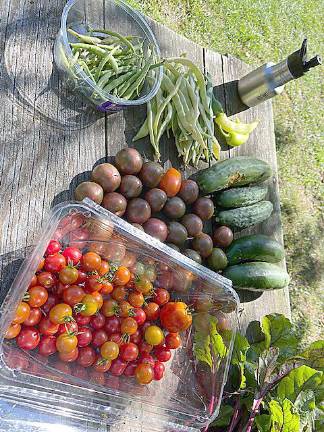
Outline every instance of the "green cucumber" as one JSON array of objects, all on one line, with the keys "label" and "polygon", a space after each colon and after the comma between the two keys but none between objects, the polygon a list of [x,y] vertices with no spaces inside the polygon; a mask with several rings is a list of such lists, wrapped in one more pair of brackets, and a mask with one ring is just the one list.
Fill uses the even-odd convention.
[{"label": "green cucumber", "polygon": [[267,185],[263,185],[249,186],[251,187],[234,188],[223,191],[217,194],[215,200],[216,204],[224,208],[236,208],[251,205],[256,203],[264,199],[268,191]]},{"label": "green cucumber", "polygon": [[273,210],[273,204],[269,201],[261,201],[257,203],[249,206],[234,209],[226,210],[222,210],[218,212],[215,218],[215,221],[220,224],[229,226],[233,228],[242,229],[249,227],[264,221],[269,218]]},{"label": "green cucumber", "polygon": [[240,156],[228,159],[216,163],[212,166],[199,172],[193,176],[197,183],[202,194],[207,194],[232,187],[237,187],[246,185],[259,183],[271,177],[272,173],[271,168],[267,162],[247,156]]},{"label": "green cucumber", "polygon": [[284,287],[288,285],[290,279],[288,273],[277,265],[264,262],[251,262],[247,263],[227,267],[223,272],[223,276],[231,280],[233,284],[234,288],[242,290],[259,291],[264,291],[284,288]]},{"label": "green cucumber", "polygon": [[284,247],[276,241],[265,235],[259,234],[255,234],[242,237],[233,241],[226,251],[226,255],[228,260],[229,265],[240,264],[238,263],[249,261],[263,261],[271,263],[276,263],[281,261],[284,257]]}]

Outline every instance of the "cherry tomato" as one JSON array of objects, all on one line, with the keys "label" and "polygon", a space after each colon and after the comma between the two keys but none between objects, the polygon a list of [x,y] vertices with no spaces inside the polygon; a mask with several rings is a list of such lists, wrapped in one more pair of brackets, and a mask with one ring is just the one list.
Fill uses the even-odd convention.
[{"label": "cherry tomato", "polygon": [[45,259],[44,269],[49,272],[58,272],[66,266],[66,261],[65,257],[61,254],[59,253],[55,253],[55,254],[47,256]]},{"label": "cherry tomato", "polygon": [[160,308],[158,304],[153,302],[149,302],[143,309],[146,315],[147,322],[148,321],[154,321],[158,319],[159,317],[160,312]]},{"label": "cherry tomato", "polygon": [[142,353],[138,361],[140,363],[145,363],[151,365],[153,367],[155,363],[155,361],[153,357],[148,353]]},{"label": "cherry tomato", "polygon": [[154,265],[150,265],[146,266],[145,272],[145,276],[152,282],[154,282],[157,276],[155,265],[153,264]]},{"label": "cherry tomato", "polygon": [[44,257],[39,263],[37,268],[37,272],[40,272],[44,267],[45,261]]},{"label": "cherry tomato", "polygon": [[104,343],[108,341],[108,334],[102,329],[100,329],[93,332],[93,334],[92,345],[95,347],[99,347],[103,345]]},{"label": "cherry tomato", "polygon": [[135,289],[145,295],[147,295],[151,294],[152,291],[153,293],[153,287],[152,283],[147,277],[143,276],[140,276],[135,279]]},{"label": "cherry tomato", "polygon": [[87,277],[87,273],[83,272],[82,270],[78,269],[78,278],[76,282],[76,284],[81,284],[85,282],[88,276]]},{"label": "cherry tomato", "polygon": [[124,318],[129,316],[133,316],[133,309],[131,305],[125,300],[121,300],[119,304],[119,316],[123,317]]},{"label": "cherry tomato", "polygon": [[103,305],[103,301],[104,301],[102,296],[100,292],[96,291],[91,293],[92,297],[96,300],[97,304],[97,311],[100,310]]},{"label": "cherry tomato", "polygon": [[115,342],[118,346],[121,346],[124,342],[122,337],[120,333],[114,333],[110,335],[109,336],[109,341]]},{"label": "cherry tomato", "polygon": [[43,336],[40,341],[39,344],[39,354],[43,356],[49,356],[53,354],[57,351],[56,346],[56,337],[54,336]]},{"label": "cherry tomato", "polygon": [[161,362],[167,362],[171,357],[171,351],[168,349],[164,347],[157,347],[154,352],[157,359],[158,360]]},{"label": "cherry tomato", "polygon": [[60,324],[59,327],[57,334],[58,335],[65,333],[67,333],[72,334],[72,333],[76,334],[78,331],[78,324],[74,321],[70,321],[72,322],[67,322],[63,324]]},{"label": "cherry tomato", "polygon": [[139,354],[139,350],[136,344],[130,342],[123,344],[120,348],[120,355],[121,359],[127,362],[136,360]]},{"label": "cherry tomato", "polygon": [[19,324],[11,324],[6,331],[4,338],[7,339],[12,339],[16,338],[19,334],[21,330],[21,325]]},{"label": "cherry tomato", "polygon": [[110,266],[108,262],[104,260],[102,260],[101,263],[100,267],[98,271],[99,275],[102,276],[103,276],[109,272],[110,268]]},{"label": "cherry tomato", "polygon": [[79,274],[78,275],[78,270],[74,267],[67,266],[60,270],[59,275],[59,280],[64,284],[73,284],[77,281]]},{"label": "cherry tomato", "polygon": [[89,375],[89,381],[95,383],[99,385],[104,385],[105,383],[105,376],[103,372],[99,372],[99,371],[92,369],[94,370],[90,370]]},{"label": "cherry tomato", "polygon": [[34,275],[31,280],[29,285],[29,289],[30,288],[37,285],[37,277],[38,276]]},{"label": "cherry tomato", "polygon": [[118,314],[119,312],[119,307],[117,301],[113,300],[108,300],[104,301],[101,311],[105,317],[112,317]]},{"label": "cherry tomato", "polygon": [[72,374],[80,379],[87,381],[88,379],[88,374],[87,369],[82,366],[78,364],[74,364],[73,367]]},{"label": "cherry tomato", "polygon": [[171,289],[174,283],[174,276],[172,272],[170,271],[163,271],[163,272],[159,274],[157,280],[156,279],[155,284],[157,287],[161,287],[168,290],[169,289]]},{"label": "cherry tomato", "polygon": [[137,322],[138,326],[141,326],[146,320],[146,315],[143,309],[138,307],[134,307],[132,311],[133,312],[132,316],[135,320]]},{"label": "cherry tomato", "polygon": [[163,190],[167,195],[169,197],[174,197],[179,191],[181,187],[181,173],[177,170],[174,168],[169,168],[163,176],[159,184],[159,188]]},{"label": "cherry tomato", "polygon": [[97,313],[97,314],[91,317],[90,322],[91,327],[95,329],[96,330],[102,329],[105,325],[106,321],[105,317],[102,313],[98,312]]},{"label": "cherry tomato", "polygon": [[84,347],[89,345],[92,341],[93,335],[91,329],[87,327],[79,327],[78,333],[77,335],[78,343],[78,347]]},{"label": "cherry tomato", "polygon": [[53,324],[62,324],[62,323],[70,321],[72,318],[72,309],[68,304],[62,303],[60,303],[56,305],[50,310],[49,317]]},{"label": "cherry tomato", "polygon": [[102,357],[108,360],[113,360],[117,358],[119,354],[119,345],[116,343],[112,341],[107,341],[101,346],[100,351]]},{"label": "cherry tomato", "polygon": [[96,358],[96,354],[93,348],[89,346],[85,346],[87,347],[80,348],[79,351],[79,355],[77,361],[77,363],[84,367],[90,367],[95,362]]},{"label": "cherry tomato", "polygon": [[48,255],[52,255],[56,253],[60,252],[61,248],[61,244],[56,240],[51,240],[48,245],[44,255],[46,256]]},{"label": "cherry tomato", "polygon": [[14,320],[13,319],[12,324],[20,324],[24,322],[29,316],[30,312],[30,308],[29,304],[25,302],[20,302],[16,310],[16,312]]},{"label": "cherry tomato", "polygon": [[90,275],[85,282],[85,289],[87,293],[91,293],[96,291],[100,291],[102,288],[102,284],[100,276],[96,275]]},{"label": "cherry tomato", "polygon": [[80,262],[82,255],[81,251],[77,248],[75,247],[68,247],[63,251],[62,255],[66,258],[66,260],[69,264],[70,262],[74,265],[76,265]]},{"label": "cherry tomato", "polygon": [[102,284],[101,291],[100,291],[102,295],[106,295],[110,294],[113,290],[114,288],[112,284],[107,280],[104,279],[102,282]]},{"label": "cherry tomato", "polygon": [[130,278],[129,282],[124,286],[128,289],[134,289],[135,276],[134,273],[131,272]]},{"label": "cherry tomato", "polygon": [[159,345],[163,342],[164,338],[164,336],[163,332],[160,327],[159,327],[155,325],[150,325],[145,331],[144,338],[145,336],[145,341],[149,344],[154,346]]},{"label": "cherry tomato", "polygon": [[128,317],[126,318],[124,318],[121,322],[121,330],[122,334],[124,334],[131,335],[135,333],[138,327],[137,323],[134,318]]},{"label": "cherry tomato", "polygon": [[146,321],[141,327],[142,334],[144,334],[146,329],[150,326],[152,325],[152,323],[148,321]]},{"label": "cherry tomato", "polygon": [[188,306],[183,302],[170,302],[161,308],[160,314],[160,318],[162,326],[168,331],[174,333],[180,332],[185,330],[189,328],[192,323],[192,316],[188,310]]},{"label": "cherry tomato", "polygon": [[138,345],[142,340],[142,332],[138,329],[134,334],[130,336],[130,342],[134,342],[133,343]]},{"label": "cherry tomato", "polygon": [[87,228],[79,228],[70,233],[69,238],[70,243],[70,247],[82,248],[86,246],[86,241],[89,237],[89,232]]},{"label": "cherry tomato", "polygon": [[56,283],[56,279],[52,273],[48,272],[43,272],[39,274],[38,273],[37,279],[38,285],[40,285],[46,288],[50,288],[54,286]]},{"label": "cherry tomato", "polygon": [[48,298],[48,293],[46,289],[42,286],[34,286],[29,289],[27,293],[28,293],[28,302],[30,306],[36,308],[40,307],[45,304]]},{"label": "cherry tomato", "polygon": [[178,333],[170,333],[166,336],[165,341],[166,348],[171,349],[176,349],[180,347],[181,345],[181,339]]},{"label": "cherry tomato", "polygon": [[143,385],[148,384],[153,380],[154,376],[154,371],[151,365],[143,363],[141,363],[136,367],[135,372],[135,377],[138,383]]},{"label": "cherry tomato", "polygon": [[115,316],[110,316],[112,317],[107,317],[106,319],[104,328],[108,334],[119,333],[120,331],[120,320],[119,318]]},{"label": "cherry tomato", "polygon": [[56,288],[53,288],[53,290],[55,293],[59,298],[63,296],[64,291],[70,287],[70,285],[65,285],[60,282],[59,282]]},{"label": "cherry tomato", "polygon": [[91,317],[91,316],[95,315],[98,310],[98,304],[95,298],[90,294],[86,294],[82,299],[81,303],[79,303],[80,307],[80,314],[82,315]]},{"label": "cherry tomato", "polygon": [[153,298],[154,302],[161,306],[169,302],[170,298],[170,295],[168,291],[163,288],[157,288],[155,291]]},{"label": "cherry tomato", "polygon": [[67,333],[63,333],[58,336],[56,340],[56,347],[58,352],[66,353],[70,353],[72,351],[76,348],[78,344],[78,340],[76,336]]},{"label": "cherry tomato", "polygon": [[154,380],[158,381],[162,379],[163,375],[164,375],[165,367],[163,363],[159,361],[156,361],[154,365]]},{"label": "cherry tomato", "polygon": [[143,340],[139,345],[139,350],[142,356],[145,352],[147,354],[151,352],[153,350],[153,346],[149,344]]},{"label": "cherry tomato", "polygon": [[64,362],[71,363],[69,362],[73,362],[78,359],[79,351],[77,347],[75,349],[68,353],[66,353],[60,352],[59,355],[60,360]]},{"label": "cherry tomato", "polygon": [[136,363],[138,362],[129,362],[126,367],[123,373],[124,376],[130,377],[134,377],[135,375],[135,371],[138,364]]},{"label": "cherry tomato", "polygon": [[143,294],[140,292],[135,292],[137,291],[130,293],[128,297],[128,302],[134,307],[139,308],[143,305],[145,300]]},{"label": "cherry tomato", "polygon": [[39,332],[36,328],[32,327],[23,327],[17,337],[17,345],[22,349],[27,350],[31,350],[35,349],[38,345],[40,341],[40,336]]},{"label": "cherry tomato", "polygon": [[100,269],[101,265],[101,258],[97,253],[93,252],[88,252],[82,256],[81,260],[82,266],[85,271],[97,271]]},{"label": "cherry tomato", "polygon": [[55,324],[47,317],[43,317],[40,322],[38,326],[40,333],[44,335],[53,335],[57,333],[59,328],[59,324]]},{"label": "cherry tomato", "polygon": [[110,369],[111,365],[111,361],[103,358],[104,357],[99,357],[93,366],[94,369],[99,372],[106,372]]},{"label": "cherry tomato", "polygon": [[60,372],[66,375],[71,375],[71,369],[69,364],[65,362],[60,361],[62,360],[57,360],[52,366]]},{"label": "cherry tomato", "polygon": [[58,304],[59,301],[57,296],[51,293],[50,293],[46,302],[42,307],[42,311],[47,315],[51,309],[54,305]]},{"label": "cherry tomato", "polygon": [[29,317],[23,322],[24,326],[31,326],[33,327],[38,325],[43,316],[42,311],[38,308],[31,308],[30,311]]},{"label": "cherry tomato", "polygon": [[122,375],[127,366],[127,363],[119,358],[115,359],[117,360],[112,361],[111,366],[109,371],[112,375],[117,376],[118,376]]},{"label": "cherry tomato", "polygon": [[81,314],[76,314],[75,316],[75,320],[79,326],[85,326],[89,324],[91,319],[91,317],[85,316],[79,315]]},{"label": "cherry tomato", "polygon": [[118,286],[112,291],[111,296],[114,300],[115,300],[119,302],[125,299],[126,298],[127,292],[126,288],[123,286]]},{"label": "cherry tomato", "polygon": [[116,285],[122,286],[126,285],[129,281],[131,276],[131,274],[128,268],[124,266],[120,266],[116,272],[115,273],[113,283]]},{"label": "cherry tomato", "polygon": [[62,296],[65,303],[72,307],[74,307],[76,304],[81,302],[85,295],[83,288],[77,285],[72,285],[63,291],[63,296]]}]

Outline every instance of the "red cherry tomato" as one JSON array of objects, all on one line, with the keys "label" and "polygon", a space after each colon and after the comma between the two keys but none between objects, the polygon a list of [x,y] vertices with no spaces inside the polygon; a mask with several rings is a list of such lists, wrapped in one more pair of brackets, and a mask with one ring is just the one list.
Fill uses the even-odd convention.
[{"label": "red cherry tomato", "polygon": [[136,307],[131,311],[133,312],[132,316],[135,320],[137,322],[138,326],[141,326],[146,320],[146,315],[143,309],[141,308]]},{"label": "red cherry tomato", "polygon": [[34,275],[31,280],[29,285],[29,289],[30,288],[37,285],[37,277],[38,276]]},{"label": "red cherry tomato", "polygon": [[122,337],[120,333],[115,333],[110,335],[109,336],[109,341],[115,342],[118,346],[121,346],[124,342]]},{"label": "red cherry tomato", "polygon": [[9,340],[12,339],[16,338],[19,334],[21,330],[21,325],[19,324],[11,324],[8,328],[5,334],[4,338]]},{"label": "red cherry tomato", "polygon": [[78,275],[78,270],[74,267],[67,266],[67,267],[62,268],[59,273],[59,279],[61,283],[66,284],[73,284],[77,281],[79,274]]},{"label": "red cherry tomato", "polygon": [[56,253],[60,252],[61,248],[61,244],[56,240],[51,240],[49,243],[45,252],[45,256],[50,255],[52,255]]},{"label": "red cherry tomato", "polygon": [[21,324],[27,319],[28,319],[30,312],[30,307],[28,303],[24,302],[20,302],[16,310],[15,316],[13,322],[12,320],[12,324]]},{"label": "red cherry tomato", "polygon": [[154,302],[160,306],[161,306],[169,302],[170,298],[170,294],[169,293],[166,289],[162,288],[157,288],[155,291],[153,298]]},{"label": "red cherry tomato", "polygon": [[189,311],[187,305],[183,302],[169,302],[161,308],[160,314],[160,318],[162,326],[168,331],[174,333],[184,331],[189,328],[192,323],[192,316]]},{"label": "red cherry tomato", "polygon": [[128,297],[128,301],[133,307],[137,307],[138,308],[143,306],[145,300],[143,294],[140,292],[135,291],[135,292],[130,293]]},{"label": "red cherry tomato", "polygon": [[87,273],[83,272],[82,270],[78,269],[78,278],[76,282],[76,284],[81,284],[85,282],[87,278]]},{"label": "red cherry tomato", "polygon": [[131,335],[135,333],[138,327],[138,325],[134,318],[128,317],[121,320],[121,330],[122,334],[124,334]]},{"label": "red cherry tomato", "polygon": [[111,296],[114,300],[115,300],[119,302],[125,299],[126,298],[127,292],[126,288],[123,286],[118,286],[112,291]]},{"label": "red cherry tomato", "polygon": [[149,302],[143,309],[146,315],[146,320],[149,321],[154,321],[158,319],[159,317],[160,312],[160,308],[158,304],[154,302]]},{"label": "red cherry tomato", "polygon": [[55,277],[52,273],[48,272],[43,272],[39,274],[38,273],[37,280],[38,285],[40,285],[48,289],[48,288],[52,288],[56,283],[57,281]]},{"label": "red cherry tomato", "polygon": [[127,362],[136,360],[139,354],[139,350],[136,344],[130,342],[123,344],[120,348],[120,355],[121,359]]},{"label": "red cherry tomato", "polygon": [[92,365],[95,362],[96,358],[96,354],[93,348],[89,346],[87,346],[79,349],[79,355],[77,361],[77,363],[84,367],[88,367]]},{"label": "red cherry tomato", "polygon": [[119,358],[115,359],[117,360],[112,361],[111,366],[109,371],[112,375],[117,376],[121,376],[124,372],[127,366],[127,363]]},{"label": "red cherry tomato", "polygon": [[43,336],[40,341],[39,344],[39,354],[43,356],[49,356],[53,354],[57,351],[56,346],[56,337],[54,336]]},{"label": "red cherry tomato", "polygon": [[46,302],[42,307],[42,311],[47,315],[53,306],[55,306],[59,301],[57,296],[51,293],[50,293]]},{"label": "red cherry tomato", "polygon": [[70,321],[72,317],[72,311],[71,307],[67,304],[63,303],[60,303],[56,305],[50,310],[49,317],[53,324],[62,324],[62,323]]},{"label": "red cherry tomato", "polygon": [[169,197],[174,197],[179,191],[181,187],[181,173],[177,170],[174,168],[169,168],[163,176],[159,184],[159,188],[163,190],[167,195]]},{"label": "red cherry tomato", "polygon": [[41,309],[37,308],[31,308],[30,311],[29,317],[23,322],[24,326],[31,326],[33,327],[38,325],[43,316]]},{"label": "red cherry tomato", "polygon": [[101,265],[101,258],[97,253],[93,252],[87,252],[87,253],[83,255],[81,259],[82,267],[85,271],[97,271],[100,269]]},{"label": "red cherry tomato", "polygon": [[100,292],[96,291],[91,293],[92,297],[96,300],[97,304],[97,310],[96,314],[100,310],[102,306],[104,301],[102,296]]},{"label": "red cherry tomato", "polygon": [[93,366],[94,369],[99,372],[106,372],[110,369],[111,365],[111,361],[103,358],[104,357],[99,357]]},{"label": "red cherry tomato", "polygon": [[77,334],[78,332],[78,324],[74,321],[70,321],[72,322],[67,322],[63,324],[60,324],[59,327],[57,334],[58,335],[63,334],[61,333]]},{"label": "red cherry tomato", "polygon": [[161,362],[166,362],[170,360],[171,356],[171,351],[168,349],[164,347],[157,347],[154,352],[157,359],[158,360]]},{"label": "red cherry tomato", "polygon": [[100,291],[102,295],[106,295],[110,294],[113,290],[113,286],[109,281],[105,280],[103,280],[102,283],[101,291]]},{"label": "red cherry tomato", "polygon": [[136,363],[138,362],[129,362],[126,367],[123,373],[124,376],[130,377],[134,377],[135,375],[135,371],[138,364]]},{"label": "red cherry tomato", "polygon": [[78,303],[80,303],[85,295],[85,292],[82,287],[81,287],[77,285],[72,285],[63,291],[63,301],[67,304],[73,307]]},{"label": "red cherry tomato", "polygon": [[34,286],[29,289],[27,293],[28,295],[28,302],[30,306],[34,308],[38,308],[44,305],[46,302],[48,298],[48,293],[46,289],[42,286]]},{"label": "red cherry tomato", "polygon": [[85,316],[78,314],[75,315],[75,320],[79,326],[85,326],[89,324],[91,319],[91,317],[89,316]]},{"label": "red cherry tomato", "polygon": [[58,272],[66,266],[66,261],[65,257],[61,254],[59,253],[55,253],[55,254],[47,256],[45,259],[44,269],[49,272]]},{"label": "red cherry tomato", "polygon": [[59,355],[60,360],[64,362],[71,363],[69,362],[73,362],[78,359],[79,351],[77,347],[75,349],[70,352],[66,353],[60,352]]},{"label": "red cherry tomato", "polygon": [[138,383],[144,385],[148,384],[153,380],[154,376],[154,371],[152,366],[148,364],[141,363],[136,367],[135,372],[135,377]]},{"label": "red cherry tomato", "polygon": [[62,253],[68,263],[70,262],[74,265],[76,265],[80,262],[82,255],[81,251],[78,248],[74,247],[67,247]]},{"label": "red cherry tomato", "polygon": [[97,330],[96,329],[93,333],[92,345],[95,347],[99,347],[103,345],[104,343],[108,341],[108,335],[105,330],[101,329]]},{"label": "red cherry tomato", "polygon": [[102,329],[105,326],[106,320],[105,316],[102,313],[98,312],[97,313],[97,314],[91,317],[90,322],[91,327],[96,330]]},{"label": "red cherry tomato", "polygon": [[102,284],[100,276],[96,275],[90,275],[85,282],[85,289],[87,293],[91,293],[96,291],[100,291],[102,288]]},{"label": "red cherry tomato", "polygon": [[156,361],[154,365],[154,380],[158,381],[162,379],[164,374],[165,368],[164,364],[162,362],[158,361]]},{"label": "red cherry tomato", "polygon": [[139,346],[139,350],[141,354],[148,353],[149,353],[153,350],[153,346],[149,344],[143,340],[140,344]]},{"label": "red cherry tomato", "polygon": [[144,353],[142,354],[141,354],[139,359],[139,363],[146,363],[152,365],[150,366],[154,366],[155,362],[154,358],[148,353]]},{"label": "red cherry tomato", "polygon": [[38,328],[41,334],[49,336],[49,335],[53,335],[57,333],[59,328],[59,324],[56,324],[52,323],[48,317],[43,317],[40,322],[38,326]]},{"label": "red cherry tomato", "polygon": [[88,346],[92,342],[93,336],[91,329],[87,327],[79,327],[78,333],[77,335],[78,343],[78,347],[84,347]]},{"label": "red cherry tomato", "polygon": [[31,350],[35,349],[38,345],[40,341],[40,336],[39,332],[36,328],[32,327],[23,327],[17,337],[17,345],[22,349],[27,350]]},{"label": "red cherry tomato", "polygon": [[115,316],[110,316],[112,317],[107,317],[105,321],[105,325],[104,328],[108,334],[119,333],[120,331],[120,318],[119,318]]},{"label": "red cherry tomato", "polygon": [[170,333],[166,336],[165,341],[166,348],[171,349],[176,349],[180,347],[181,345],[181,339],[179,334],[177,333]]},{"label": "red cherry tomato", "polygon": [[43,258],[39,263],[37,267],[37,270],[35,271],[39,272],[44,268],[45,260],[45,258]]},{"label": "red cherry tomato", "polygon": [[134,334],[130,336],[130,342],[134,342],[132,343],[139,345],[142,340],[142,332],[138,329]]},{"label": "red cherry tomato", "polygon": [[62,282],[58,282],[58,286],[57,284],[56,288],[53,288],[53,291],[60,299],[63,295],[64,291],[70,287],[70,285],[66,284],[67,285],[60,283]]},{"label": "red cherry tomato", "polygon": [[73,334],[63,333],[58,336],[56,340],[56,347],[58,352],[66,353],[70,353],[77,347],[78,341],[77,337]]},{"label": "red cherry tomato", "polygon": [[119,307],[117,301],[109,299],[110,300],[105,300],[101,309],[101,311],[105,317],[112,317],[118,314],[119,312]]},{"label": "red cherry tomato", "polygon": [[128,268],[124,266],[120,266],[116,272],[115,273],[113,283],[116,285],[122,286],[126,285],[129,281],[131,277],[131,274]]}]

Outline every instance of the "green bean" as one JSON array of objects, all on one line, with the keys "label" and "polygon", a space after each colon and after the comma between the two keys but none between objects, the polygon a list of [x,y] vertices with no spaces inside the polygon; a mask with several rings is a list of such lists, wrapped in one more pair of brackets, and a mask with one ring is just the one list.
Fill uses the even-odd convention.
[{"label": "green bean", "polygon": [[83,35],[78,33],[72,29],[68,29],[68,32],[74,36],[81,41],[82,41],[89,44],[97,44],[101,42],[101,39],[94,37],[86,35]]},{"label": "green bean", "polygon": [[79,64],[84,71],[89,77],[90,79],[91,77],[91,80],[95,82],[95,80],[91,72],[88,67],[88,66],[84,61],[80,60],[79,63]]},{"label": "green bean", "polygon": [[143,68],[140,72],[140,74],[136,80],[131,86],[128,91],[128,93],[124,96],[125,98],[130,97],[130,96],[144,81],[151,65],[152,63],[152,58],[150,57]]},{"label": "green bean", "polygon": [[160,128],[158,133],[156,133],[157,138],[156,139],[156,144],[159,148],[159,143],[161,138],[163,134],[166,130],[169,123],[172,117],[173,112],[172,105],[169,103],[168,102],[167,109],[167,114]]},{"label": "green bean", "polygon": [[123,36],[119,34],[119,33],[104,29],[93,29],[92,32],[108,34],[108,35],[113,36],[117,38],[121,41],[126,45],[127,45],[130,50],[134,52],[134,48],[130,41]]},{"label": "green bean", "polygon": [[148,127],[150,138],[151,143],[155,151],[155,155],[158,160],[160,157],[159,149],[156,146],[155,138],[153,128],[153,115],[151,101],[148,101],[147,106],[147,113]]},{"label": "green bean", "polygon": [[137,133],[133,138],[132,141],[134,142],[147,136],[148,135],[149,135],[148,123],[148,119],[147,117],[141,127]]},{"label": "green bean", "polygon": [[132,70],[128,72],[111,81],[108,85],[104,87],[104,90],[108,92],[115,88],[116,88],[122,84],[130,77],[134,74],[134,71]]},{"label": "green bean", "polygon": [[106,51],[103,49],[94,45],[89,44],[85,43],[70,43],[71,47],[78,49],[83,49],[96,54],[102,57],[106,55]]}]

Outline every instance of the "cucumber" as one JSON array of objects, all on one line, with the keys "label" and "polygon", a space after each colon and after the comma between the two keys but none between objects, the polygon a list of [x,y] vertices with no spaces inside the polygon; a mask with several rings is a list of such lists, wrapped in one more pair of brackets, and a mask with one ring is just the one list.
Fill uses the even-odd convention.
[{"label": "cucumber", "polygon": [[258,185],[249,187],[235,188],[225,190],[217,194],[215,200],[218,205],[225,208],[236,208],[251,205],[260,201],[264,199],[267,193],[268,189],[267,185]]},{"label": "cucumber", "polygon": [[271,177],[272,173],[271,168],[267,162],[247,156],[240,156],[228,159],[216,163],[212,166],[204,170],[202,170],[193,176],[198,184],[199,187],[202,194],[207,194],[232,187],[237,187],[246,185],[259,183]]},{"label": "cucumber", "polygon": [[234,288],[242,290],[259,291],[264,291],[284,288],[284,287],[288,285],[290,279],[288,274],[286,271],[274,264],[263,262],[250,262],[248,263],[240,264],[227,267],[223,272],[223,276],[231,280],[233,284]]},{"label": "cucumber", "polygon": [[249,206],[237,208],[236,209],[224,210],[219,211],[216,216],[215,221],[220,224],[229,226],[233,228],[241,229],[249,227],[261,222],[267,219],[271,214],[273,210],[273,204],[269,201],[261,201],[257,203]]},{"label": "cucumber", "polygon": [[247,261],[263,261],[271,263],[276,263],[280,261],[284,258],[284,247],[276,241],[265,235],[259,234],[255,234],[242,237],[233,241],[226,251],[226,255],[228,260],[229,265],[238,264]]}]

